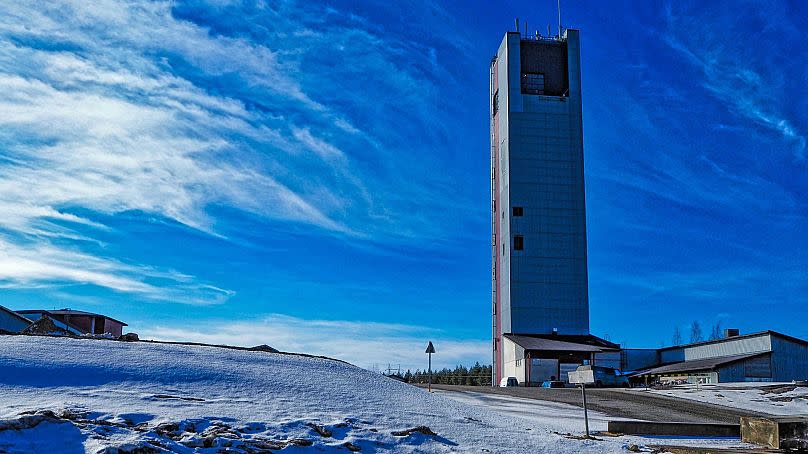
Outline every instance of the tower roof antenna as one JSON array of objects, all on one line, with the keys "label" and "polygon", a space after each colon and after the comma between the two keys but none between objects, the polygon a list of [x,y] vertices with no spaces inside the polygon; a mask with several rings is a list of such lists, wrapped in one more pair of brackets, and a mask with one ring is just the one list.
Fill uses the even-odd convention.
[{"label": "tower roof antenna", "polygon": [[557,4],[558,22],[558,36],[560,40],[562,36],[562,34],[561,15],[560,0],[557,0]]}]

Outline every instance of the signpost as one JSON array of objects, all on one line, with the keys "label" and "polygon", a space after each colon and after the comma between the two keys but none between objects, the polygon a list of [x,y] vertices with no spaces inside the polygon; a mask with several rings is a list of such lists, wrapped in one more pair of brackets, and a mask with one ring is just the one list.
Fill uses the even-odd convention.
[{"label": "signpost", "polygon": [[585,421],[585,435],[588,439],[590,437],[589,433],[588,418],[587,406],[585,388],[586,384],[595,384],[594,376],[594,372],[591,368],[591,366],[579,366],[577,370],[568,373],[568,381],[572,384],[579,384],[581,387]]},{"label": "signpost", "polygon": [[429,341],[428,345],[425,352],[426,353],[428,354],[429,361],[429,365],[428,369],[429,377],[428,391],[431,392],[431,384],[432,380],[431,367],[431,356],[434,352],[435,354],[435,349],[431,341]]}]

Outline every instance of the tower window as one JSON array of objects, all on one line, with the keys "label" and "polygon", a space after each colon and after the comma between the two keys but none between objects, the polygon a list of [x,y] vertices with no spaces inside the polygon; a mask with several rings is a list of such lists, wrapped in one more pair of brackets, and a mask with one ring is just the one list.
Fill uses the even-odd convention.
[{"label": "tower window", "polygon": [[498,113],[498,106],[499,102],[498,97],[498,89],[493,96],[492,105],[492,110],[494,116]]},{"label": "tower window", "polygon": [[515,235],[514,238],[514,250],[524,250],[524,237],[520,235]]},{"label": "tower window", "polygon": [[519,217],[523,216],[523,207],[514,207],[512,208],[513,216],[517,216]]},{"label": "tower window", "polygon": [[543,95],[545,86],[544,81],[544,73],[523,73],[521,80],[521,93],[524,94]]}]

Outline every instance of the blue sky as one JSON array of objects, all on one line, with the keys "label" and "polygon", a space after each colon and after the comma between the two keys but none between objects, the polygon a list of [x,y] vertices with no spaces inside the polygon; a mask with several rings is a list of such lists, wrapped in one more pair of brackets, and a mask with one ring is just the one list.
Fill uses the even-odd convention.
[{"label": "blue sky", "polygon": [[[489,361],[490,281],[488,63],[515,16],[544,31],[555,19],[554,2],[411,2],[147,2],[5,2],[0,15],[0,304],[16,309],[65,307],[102,312],[125,321],[142,336],[250,345],[266,343],[281,349],[333,355],[362,365],[422,367],[426,339],[435,340],[437,365]],[[562,1],[564,25],[581,29],[591,317],[592,332],[633,347],[656,347],[693,320],[751,331],[770,329],[808,338],[804,322],[808,291],[808,88],[808,49],[802,31],[808,29],[808,9],[803,2],[628,2]]]}]

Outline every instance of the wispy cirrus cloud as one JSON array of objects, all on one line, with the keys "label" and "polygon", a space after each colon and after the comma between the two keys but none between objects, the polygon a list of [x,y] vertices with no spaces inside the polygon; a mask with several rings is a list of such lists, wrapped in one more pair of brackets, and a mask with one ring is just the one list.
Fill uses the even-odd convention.
[{"label": "wispy cirrus cloud", "polygon": [[[291,1],[233,12],[220,5],[105,0],[101,2],[66,1],[58,6],[38,3],[5,4],[0,19],[0,209],[0,237],[27,265],[1,276],[7,283],[85,283],[159,299],[160,292],[173,301],[171,286],[187,290],[184,281],[169,278],[160,285],[147,283],[149,265],[124,266],[125,261],[83,249],[97,231],[109,228],[93,214],[113,216],[132,211],[155,215],[215,236],[228,237],[228,222],[211,214],[215,206],[232,207],[268,222],[302,226],[329,235],[409,241],[417,236],[443,236],[433,218],[411,209],[406,220],[388,214],[392,211],[440,203],[429,195],[439,194],[438,177],[416,185],[384,160],[406,148],[411,159],[429,153],[429,142],[403,144],[401,137],[434,119],[423,92],[437,93],[430,79],[446,71],[420,46],[400,36],[384,36],[360,16],[329,9],[326,18],[305,13],[306,7]],[[384,100],[356,97],[360,77],[370,76],[369,92],[396,93],[394,107],[406,109],[396,121],[408,126],[391,129]],[[61,272],[55,264],[81,258],[101,260],[102,275]],[[361,47],[365,57],[349,65],[329,61],[336,55],[348,55]],[[199,20],[194,14],[207,12],[216,20]],[[36,250],[48,250],[47,260],[35,257]],[[220,301],[230,290],[215,293],[211,301]],[[183,300],[203,301],[206,292]],[[242,18],[237,27],[226,27],[234,18]],[[255,15],[248,22],[241,13]]]},{"label": "wispy cirrus cloud", "polygon": [[193,277],[174,271],[161,271],[144,266],[132,265],[106,258],[101,258],[77,251],[34,242],[26,244],[16,244],[0,239],[0,288],[37,288],[53,282],[66,282],[90,284],[120,292],[135,293],[148,300],[167,300],[184,304],[205,305],[221,303],[231,296],[234,292],[207,284],[196,282]]},{"label": "wispy cirrus cloud", "polygon": [[[788,94],[781,90],[784,86],[782,68],[788,66],[788,60],[801,61],[808,55],[799,53],[799,48],[785,44],[792,40],[798,42],[803,39],[802,35],[793,25],[781,6],[771,2],[743,1],[733,6],[735,10],[732,15],[722,14],[724,6],[716,5],[706,8],[701,4],[690,10],[668,3],[665,8],[667,27],[663,36],[664,41],[704,76],[703,85],[710,93],[723,102],[739,117],[752,122],[778,134],[791,145],[796,157],[803,160],[806,150],[806,132],[782,110],[782,105],[790,100]],[[762,48],[758,44],[767,36],[774,42],[780,42],[779,46]],[[784,56],[779,53],[781,49],[790,53]]]}]

